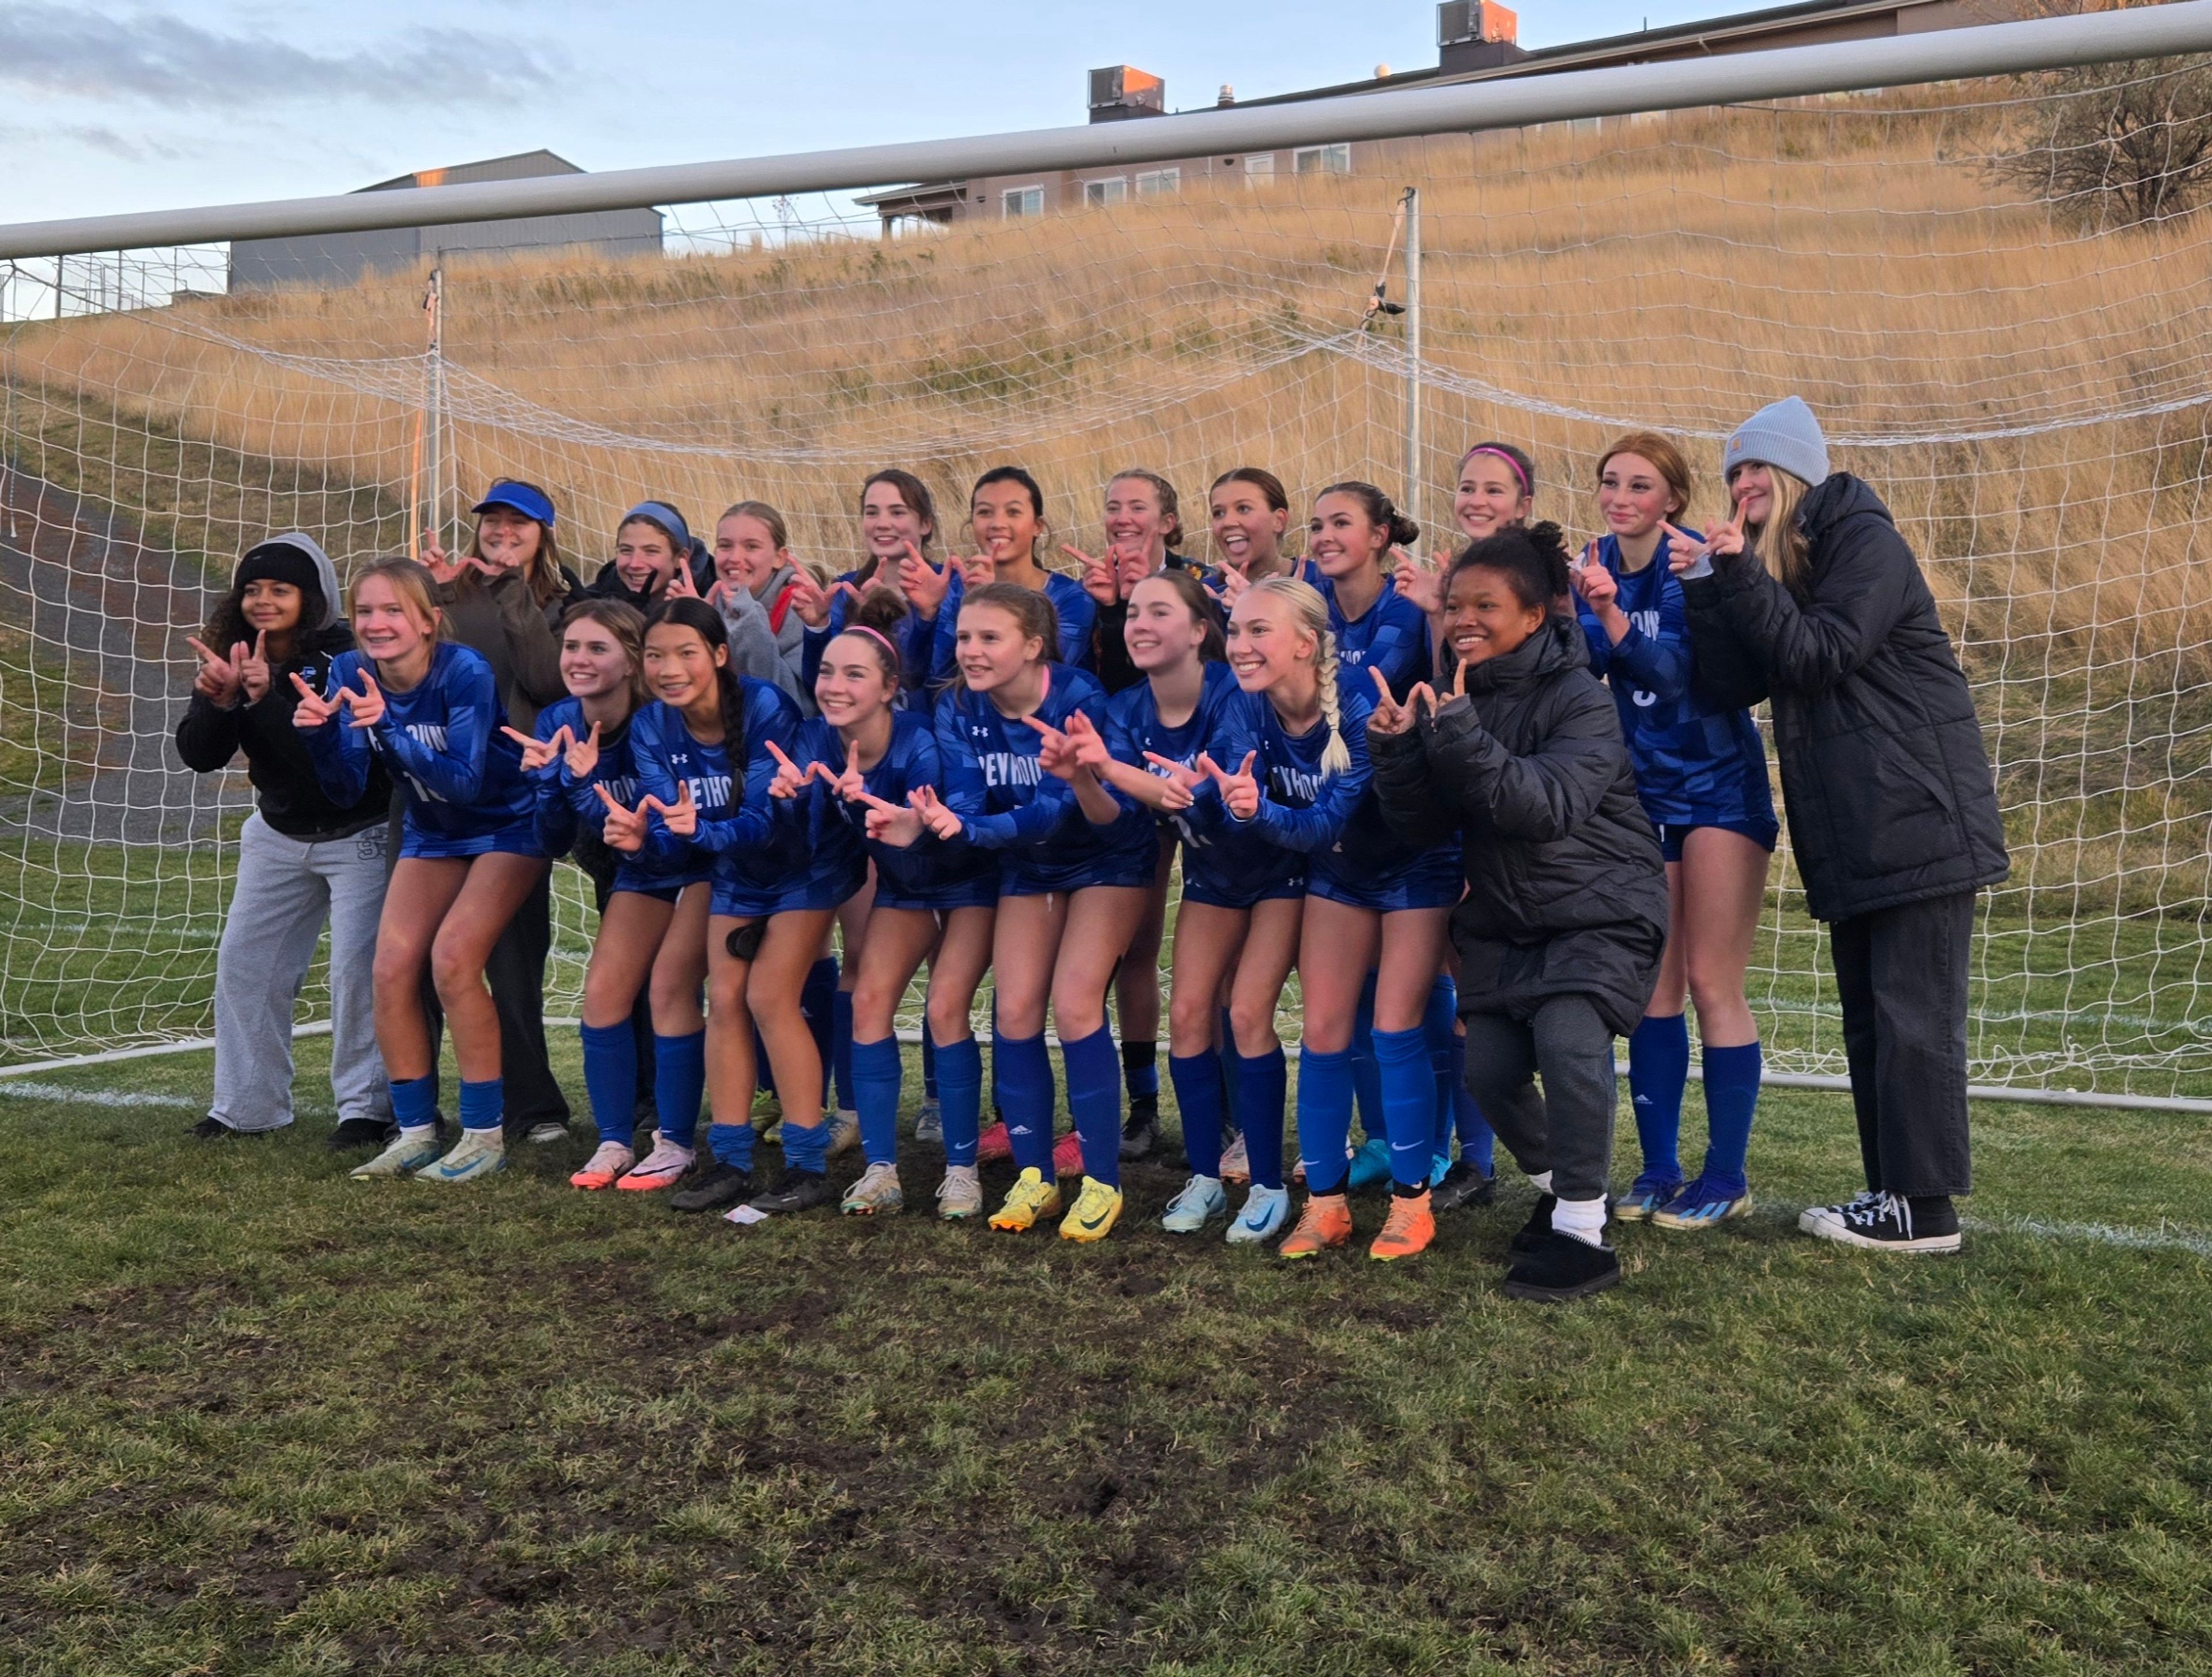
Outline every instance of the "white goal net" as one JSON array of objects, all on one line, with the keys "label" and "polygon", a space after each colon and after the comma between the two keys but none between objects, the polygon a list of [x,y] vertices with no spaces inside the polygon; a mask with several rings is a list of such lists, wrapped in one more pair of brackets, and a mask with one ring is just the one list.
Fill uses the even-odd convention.
[{"label": "white goal net", "polygon": [[[1373,144],[1268,174],[1184,175],[1106,203],[997,202],[953,226],[889,237],[847,199],[672,210],[665,252],[630,258],[551,252],[443,265],[441,354],[426,346],[423,268],[343,286],[224,292],[220,250],[20,262],[5,280],[0,415],[0,1059],[19,1060],[204,1034],[245,779],[185,774],[167,741],[193,671],[185,642],[241,549],[266,531],[307,528],[344,564],[404,548],[412,520],[459,531],[472,491],[497,474],[531,478],[556,495],[569,552],[596,569],[621,508],[652,494],[704,523],[740,497],[780,506],[802,557],[835,572],[856,561],[858,486],[880,465],[916,471],[956,522],[972,476],[1006,459],[1035,471],[1066,538],[1095,540],[1104,480],[1140,465],[1176,483],[1201,556],[1205,486],[1232,465],[1266,465],[1300,495],[1349,475],[1380,482],[1449,542],[1449,474],[1468,443],[1492,437],[1529,447],[1540,465],[1539,515],[1591,534],[1595,455],[1628,427],[1673,432],[1703,470],[1698,514],[1718,509],[1717,440],[1756,406],[1793,390],[1814,403],[1846,466],[1881,490],[1923,562],[1975,687],[2014,851],[2011,882],[1986,896],[1977,946],[1971,1050],[1976,1081],[2150,1097],[2211,1097],[2212,565],[2203,533],[2212,450],[2212,223],[2188,212],[2208,139],[2201,64],[2167,63]],[[1784,844],[1752,985],[1776,1070],[1840,1072],[1839,1020],[1818,928],[1805,917]],[[1422,353],[1410,360],[1402,316],[1362,317],[1377,276],[1404,295],[1398,203],[1419,189]],[[567,870],[550,1006],[574,1009],[590,914]],[[2112,148],[2111,111],[2143,108],[2166,125],[2148,163]],[[1419,482],[1404,469],[1408,374],[1422,392]]]}]

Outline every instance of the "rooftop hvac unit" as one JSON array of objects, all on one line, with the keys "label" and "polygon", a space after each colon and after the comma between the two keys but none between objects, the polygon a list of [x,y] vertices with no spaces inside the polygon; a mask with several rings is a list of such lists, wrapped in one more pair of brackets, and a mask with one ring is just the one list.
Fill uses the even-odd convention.
[{"label": "rooftop hvac unit", "polygon": [[1089,106],[1095,120],[1128,115],[1159,114],[1164,111],[1164,82],[1159,77],[1124,64],[1090,70]]},{"label": "rooftop hvac unit", "polygon": [[1437,7],[1437,43],[1440,47],[1461,46],[1481,43],[1514,43],[1517,35],[1517,14],[1487,0],[1446,0]]}]

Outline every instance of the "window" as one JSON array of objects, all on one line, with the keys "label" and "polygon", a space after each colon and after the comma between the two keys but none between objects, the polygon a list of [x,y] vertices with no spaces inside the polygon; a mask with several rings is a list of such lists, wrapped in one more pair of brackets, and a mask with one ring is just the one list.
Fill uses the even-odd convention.
[{"label": "window", "polygon": [[1039,185],[1006,190],[1002,193],[1003,215],[1008,218],[1040,216],[1043,210],[1043,188]]},{"label": "window", "polygon": [[1136,195],[1141,198],[1170,196],[1180,191],[1180,167],[1170,167],[1138,173],[1135,178]]},{"label": "window", "polygon": [[1350,149],[1348,143],[1340,143],[1300,149],[1293,153],[1293,172],[1298,174],[1316,173],[1348,173],[1350,170]]},{"label": "window", "polygon": [[1248,186],[1257,187],[1273,185],[1276,169],[1276,155],[1272,152],[1249,155],[1245,159],[1244,170]]},{"label": "window", "polygon": [[1127,179],[1122,176],[1085,182],[1085,204],[1095,208],[1125,203],[1127,197]]}]

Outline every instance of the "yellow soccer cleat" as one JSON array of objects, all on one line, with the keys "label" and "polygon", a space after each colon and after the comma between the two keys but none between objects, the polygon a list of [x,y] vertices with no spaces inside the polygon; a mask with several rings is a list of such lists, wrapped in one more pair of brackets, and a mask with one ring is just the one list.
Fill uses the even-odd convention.
[{"label": "yellow soccer cleat", "polygon": [[1073,1207],[1063,1218],[1059,1229],[1062,1239],[1092,1243],[1103,1239],[1115,1225],[1124,1206],[1122,1190],[1085,1176]]},{"label": "yellow soccer cleat", "polygon": [[1033,1228],[1038,1222],[1060,1211],[1062,1200],[1056,1183],[1047,1182],[1035,1167],[1022,1170],[1000,1209],[989,1218],[989,1226],[996,1230],[1023,1231]]}]

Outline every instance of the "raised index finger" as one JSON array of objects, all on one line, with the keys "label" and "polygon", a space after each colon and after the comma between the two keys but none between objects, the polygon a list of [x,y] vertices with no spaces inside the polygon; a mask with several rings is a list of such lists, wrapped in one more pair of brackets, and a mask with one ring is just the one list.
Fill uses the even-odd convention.
[{"label": "raised index finger", "polygon": [[798,766],[773,739],[763,742],[767,750],[781,767],[794,773],[799,773]]},{"label": "raised index finger", "polygon": [[1380,666],[1370,665],[1368,670],[1377,689],[1382,702],[1385,705],[1395,706],[1395,701],[1386,674]]}]

